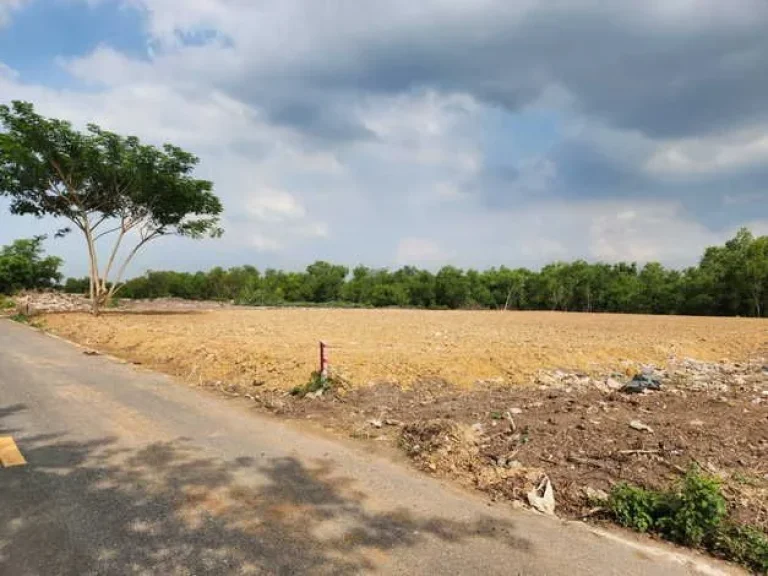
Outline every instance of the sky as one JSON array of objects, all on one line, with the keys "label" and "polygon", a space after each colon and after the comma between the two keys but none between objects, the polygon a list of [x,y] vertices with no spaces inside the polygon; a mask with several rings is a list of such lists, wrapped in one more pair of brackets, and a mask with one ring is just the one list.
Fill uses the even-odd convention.
[{"label": "sky", "polygon": [[[0,101],[28,100],[45,116],[68,119],[81,128],[89,122],[157,144],[172,142],[200,156],[198,176],[212,181],[224,204],[224,237],[218,240],[163,239],[139,256],[131,272],[158,269],[194,270],[241,265],[298,269],[320,259],[351,265],[440,267],[540,266],[553,260],[658,261],[675,268],[694,264],[706,246],[723,242],[742,226],[768,235],[768,3],[764,0],[417,0],[184,0],[127,0],[0,0]],[[0,205],[0,243],[57,229],[57,222],[12,216]],[[48,239],[46,249],[65,258],[65,273],[83,276],[87,266],[82,238]]]}]

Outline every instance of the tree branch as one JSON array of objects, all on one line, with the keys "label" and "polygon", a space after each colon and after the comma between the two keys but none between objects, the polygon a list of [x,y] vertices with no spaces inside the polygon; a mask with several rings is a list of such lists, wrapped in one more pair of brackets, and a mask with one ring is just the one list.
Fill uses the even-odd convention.
[{"label": "tree branch", "polygon": [[141,248],[146,244],[152,240],[163,235],[159,229],[155,229],[148,235],[142,238],[138,244],[133,248],[124,261],[107,295],[107,299],[111,298],[122,286],[120,283],[125,272],[129,264]]}]

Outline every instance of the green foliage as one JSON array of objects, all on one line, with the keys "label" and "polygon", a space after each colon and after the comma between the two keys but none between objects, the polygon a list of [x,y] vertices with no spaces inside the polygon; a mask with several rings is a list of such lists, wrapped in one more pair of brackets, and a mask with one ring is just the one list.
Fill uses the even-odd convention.
[{"label": "green foliage", "polygon": [[[169,143],[159,148],[141,143],[138,138],[120,136],[90,124],[84,133],[75,130],[69,122],[41,117],[30,103],[14,101],[11,106],[0,105],[0,196],[9,197],[11,213],[38,217],[49,216],[66,220],[68,225],[56,234],[67,234],[73,228],[81,232],[86,242],[89,267],[89,288],[96,313],[99,305],[113,296],[128,264],[142,247],[154,239],[170,234],[194,238],[220,236],[219,217],[223,206],[212,192],[212,182],[193,178],[192,173],[199,160],[195,156]],[[116,261],[124,239],[135,237],[138,241],[128,250],[121,264]],[[112,244],[100,265],[99,244],[108,241]]]},{"label": "green foliage", "polygon": [[453,309],[462,307],[469,303],[470,289],[469,282],[463,271],[452,266],[444,266],[437,274],[435,278],[435,297],[437,305]]},{"label": "green foliage", "polygon": [[0,311],[9,310],[14,309],[16,305],[13,300],[4,296],[0,293]]},{"label": "green foliage", "polygon": [[321,390],[325,392],[329,391],[338,386],[338,382],[333,376],[329,375],[324,378],[320,372],[316,371],[312,373],[309,381],[303,385],[294,387],[291,391],[291,395],[300,397],[302,398],[311,393],[317,392]]},{"label": "green foliage", "polygon": [[670,540],[691,546],[699,546],[706,536],[714,532],[726,516],[726,502],[722,495],[719,482],[715,478],[702,474],[697,468],[692,468],[686,475],[682,483],[675,492],[665,497],[667,508],[659,511],[659,516],[656,522],[658,529]]},{"label": "green foliage", "polygon": [[25,324],[29,324],[32,322],[31,321],[30,317],[25,314],[21,313],[18,313],[11,316],[10,317],[11,320],[20,323]]},{"label": "green foliage", "polygon": [[614,486],[608,501],[608,509],[619,524],[640,532],[655,532],[672,541],[689,546],[703,546],[724,558],[738,562],[760,573],[768,573],[768,537],[755,528],[730,524],[725,521],[727,513],[726,502],[722,494],[719,482],[715,478],[705,475],[695,465],[688,472],[678,486],[668,491],[658,491],[648,490],[623,483]]},{"label": "green foliage", "polygon": [[62,288],[65,293],[72,294],[87,294],[89,290],[89,280],[86,276],[85,278],[67,278]]},{"label": "green foliage", "polygon": [[737,562],[745,566],[757,574],[768,574],[768,536],[756,528],[731,524],[725,524],[715,534],[711,536],[707,544],[708,549],[713,553],[724,558]]},{"label": "green foliage", "polygon": [[43,235],[30,239],[15,240],[11,245],[0,247],[0,294],[11,294],[24,289],[46,289],[55,287],[61,279],[59,269],[62,263],[60,258],[44,255],[42,244],[45,238]]},{"label": "green foliage", "polygon": [[618,523],[624,526],[643,533],[653,529],[661,513],[663,496],[657,492],[652,491],[622,483],[614,487],[609,497],[608,506]]}]

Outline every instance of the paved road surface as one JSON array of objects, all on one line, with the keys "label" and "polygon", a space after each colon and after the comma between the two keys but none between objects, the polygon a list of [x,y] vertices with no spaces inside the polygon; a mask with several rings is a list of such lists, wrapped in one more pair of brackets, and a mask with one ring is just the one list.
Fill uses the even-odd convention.
[{"label": "paved road surface", "polygon": [[28,464],[0,469],[0,575],[156,574],[161,575],[253,574],[569,574],[643,575],[717,573],[720,566],[701,558],[693,560],[668,548],[657,548],[600,535],[579,524],[568,524],[502,505],[489,506],[481,497],[467,494],[381,457],[365,453],[365,447],[338,442],[286,425],[248,409],[244,403],[222,399],[103,357],[85,355],[81,349],[8,321],[0,320],[0,437],[12,437]]}]

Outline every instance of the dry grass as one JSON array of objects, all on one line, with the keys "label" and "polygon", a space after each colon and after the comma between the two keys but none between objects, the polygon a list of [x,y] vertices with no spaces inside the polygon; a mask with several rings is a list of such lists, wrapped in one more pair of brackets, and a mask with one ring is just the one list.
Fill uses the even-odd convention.
[{"label": "dry grass", "polygon": [[539,312],[501,312],[373,310],[280,309],[276,310],[233,310],[174,315],[112,314],[96,319],[84,314],[50,315],[44,321],[53,332],[86,345],[165,371],[193,382],[229,381],[241,384],[261,383],[271,388],[286,388],[306,382],[311,372],[317,368],[318,340],[324,340],[332,346],[331,357],[333,367],[356,386],[386,379],[406,386],[421,378],[438,377],[464,386],[480,380],[524,382],[541,369],[576,369],[591,373],[625,369],[641,363],[663,364],[672,354],[709,361],[727,359],[738,362],[764,350],[768,341],[768,322],[754,319],[571,314]]}]

